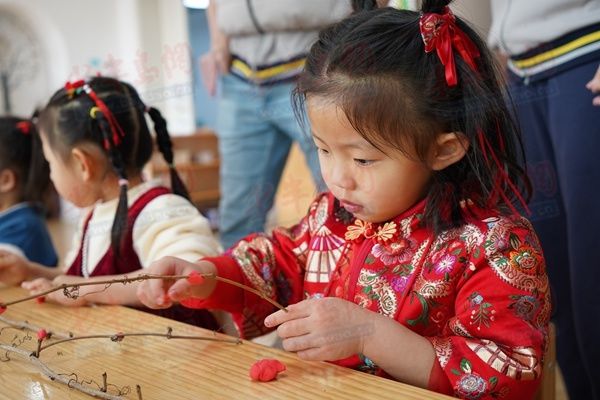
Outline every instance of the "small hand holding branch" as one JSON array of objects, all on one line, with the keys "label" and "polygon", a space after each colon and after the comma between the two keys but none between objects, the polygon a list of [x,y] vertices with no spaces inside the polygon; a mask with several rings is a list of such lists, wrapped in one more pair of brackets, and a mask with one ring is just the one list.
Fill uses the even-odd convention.
[{"label": "small hand holding branch", "polygon": [[[166,280],[147,280],[140,283],[137,292],[138,299],[146,306],[151,308],[158,309],[171,307],[173,303],[192,297],[197,298],[206,298],[212,293],[216,285],[216,279],[207,279],[201,284],[193,284],[187,279],[172,281]],[[212,263],[205,261],[200,261],[196,263],[189,262],[173,257],[165,257],[153,263],[148,269],[148,273],[154,275],[189,275],[194,271],[201,274],[209,274],[216,275],[216,267]]]}]

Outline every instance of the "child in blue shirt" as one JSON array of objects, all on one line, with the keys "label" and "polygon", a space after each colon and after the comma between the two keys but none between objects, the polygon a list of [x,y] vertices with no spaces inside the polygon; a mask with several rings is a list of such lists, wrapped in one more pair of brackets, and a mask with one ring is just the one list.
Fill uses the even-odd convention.
[{"label": "child in blue shirt", "polygon": [[45,223],[41,201],[50,184],[48,164],[44,158],[38,135],[34,131],[34,126],[30,121],[14,117],[0,117],[0,256],[6,256],[11,252],[25,257],[31,261],[47,266],[57,266],[58,258]]}]

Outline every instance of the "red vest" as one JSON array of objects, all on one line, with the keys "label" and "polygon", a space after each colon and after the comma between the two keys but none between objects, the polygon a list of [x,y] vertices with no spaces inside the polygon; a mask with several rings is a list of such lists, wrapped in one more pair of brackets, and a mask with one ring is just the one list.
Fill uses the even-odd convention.
[{"label": "red vest", "polygon": [[[142,269],[141,263],[133,245],[133,228],[137,218],[146,205],[159,196],[171,193],[166,187],[155,187],[142,194],[131,206],[128,211],[127,222],[127,229],[123,236],[122,246],[118,257],[111,245],[108,250],[98,263],[90,276],[100,276],[126,274]],[[177,305],[168,309],[162,310],[153,310],[141,307],[141,310],[172,319],[213,330],[218,330],[218,324],[210,312],[203,310],[193,310]],[[82,241],[78,254],[68,270],[67,275],[83,276],[82,269],[82,263],[84,248],[84,242],[93,212],[90,212],[84,224],[83,230]]]}]

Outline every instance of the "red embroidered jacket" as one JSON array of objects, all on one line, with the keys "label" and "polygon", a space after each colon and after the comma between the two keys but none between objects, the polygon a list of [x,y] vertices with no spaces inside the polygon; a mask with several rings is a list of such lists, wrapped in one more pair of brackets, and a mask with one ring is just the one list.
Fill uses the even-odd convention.
[{"label": "red embroidered jacket", "polygon": [[[270,237],[255,233],[236,244],[224,256],[208,259],[216,264],[220,275],[256,288],[285,305],[313,297],[333,296],[343,298],[395,320],[430,340],[438,356],[430,377],[430,389],[469,399],[492,398],[525,399],[533,396],[539,384],[550,310],[549,287],[543,258],[537,238],[527,220],[517,216],[503,216],[490,212],[485,216],[471,219],[466,225],[435,235],[421,224],[424,201],[393,220],[376,227],[355,219],[341,208],[331,194],[323,194],[315,200],[305,218],[291,229],[276,229]],[[218,308],[232,312],[242,335],[249,337],[265,333],[264,318],[275,310],[269,303],[252,294],[219,282],[212,296],[206,300],[190,299],[184,304],[191,307]],[[372,361],[359,355],[335,363],[385,376]]]}]

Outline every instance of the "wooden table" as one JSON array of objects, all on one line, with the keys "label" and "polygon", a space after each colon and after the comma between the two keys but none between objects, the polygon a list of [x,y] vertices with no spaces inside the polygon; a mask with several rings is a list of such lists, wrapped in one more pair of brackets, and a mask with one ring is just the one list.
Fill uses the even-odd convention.
[{"label": "wooden table", "polygon": [[[88,339],[63,343],[42,351],[40,359],[55,372],[68,374],[76,372],[78,380],[102,382],[102,374],[106,371],[109,384],[130,388],[131,392],[123,398],[137,399],[136,385],[140,385],[143,399],[339,399],[347,398],[408,399],[444,399],[449,397],[327,363],[302,361],[293,354],[245,341],[240,344],[154,337],[127,337],[121,342],[114,342],[109,339]],[[30,301],[9,307],[0,317],[14,321],[27,321],[31,324],[59,333],[71,332],[77,336],[96,334],[114,334],[118,332],[153,332],[166,333],[168,327],[173,327],[173,334],[226,338],[230,337],[123,307],[113,306],[71,308]],[[89,399],[89,396],[49,379],[25,357],[10,354],[11,361],[0,362],[0,399]],[[275,358],[286,364],[287,370],[275,381],[267,383],[252,382],[247,374],[251,365],[261,358]],[[24,338],[27,332],[10,328],[1,330],[0,343],[9,345],[17,338]],[[27,293],[17,288],[0,288],[0,300],[7,301],[22,297]],[[36,332],[30,332],[31,339],[18,347],[33,351],[37,346]],[[0,329],[7,325],[0,320]],[[109,386],[109,394],[116,392]],[[5,359],[3,350],[0,358]]]}]

